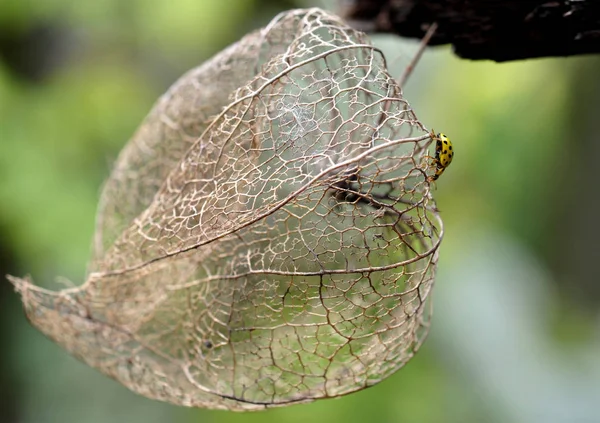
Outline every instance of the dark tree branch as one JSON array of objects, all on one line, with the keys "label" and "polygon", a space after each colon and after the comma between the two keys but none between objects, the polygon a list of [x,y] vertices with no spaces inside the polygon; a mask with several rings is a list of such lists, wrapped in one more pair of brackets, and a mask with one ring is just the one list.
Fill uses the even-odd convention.
[{"label": "dark tree branch", "polygon": [[345,12],[345,17],[362,30],[393,33],[406,37],[422,38],[431,24],[437,22],[438,28],[430,43],[431,45],[452,44],[457,55],[464,58],[504,61],[551,56],[566,56],[595,53],[600,53],[600,0],[405,0],[351,0]]}]

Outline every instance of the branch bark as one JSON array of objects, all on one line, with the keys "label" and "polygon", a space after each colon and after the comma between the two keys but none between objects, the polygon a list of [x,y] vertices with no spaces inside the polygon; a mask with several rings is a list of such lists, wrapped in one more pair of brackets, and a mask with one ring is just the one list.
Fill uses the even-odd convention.
[{"label": "branch bark", "polygon": [[429,45],[452,44],[455,52],[458,56],[469,59],[487,59],[499,62],[549,56],[565,56],[600,53],[600,1],[595,0],[383,0],[350,0],[344,14],[358,29],[373,32],[393,33],[405,37],[422,38],[431,24],[437,22],[438,28]]}]

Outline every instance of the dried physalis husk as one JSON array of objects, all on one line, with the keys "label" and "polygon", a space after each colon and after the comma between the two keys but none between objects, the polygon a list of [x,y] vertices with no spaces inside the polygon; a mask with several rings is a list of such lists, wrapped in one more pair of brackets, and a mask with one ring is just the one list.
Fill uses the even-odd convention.
[{"label": "dried physalis husk", "polygon": [[404,365],[424,341],[429,318],[429,304],[442,228],[428,185],[426,149],[431,140],[387,70],[381,52],[373,47],[365,35],[348,27],[337,17],[318,9],[288,11],[276,17],[266,28],[250,34],[199,67],[185,74],[159,101],[121,153],[101,197],[92,259],[86,282],[79,287],[53,292],[34,286],[28,280],[11,278],[22,298],[28,318],[34,326],[77,357],[141,395],[180,405],[237,410],[250,410],[339,396],[376,384]]}]

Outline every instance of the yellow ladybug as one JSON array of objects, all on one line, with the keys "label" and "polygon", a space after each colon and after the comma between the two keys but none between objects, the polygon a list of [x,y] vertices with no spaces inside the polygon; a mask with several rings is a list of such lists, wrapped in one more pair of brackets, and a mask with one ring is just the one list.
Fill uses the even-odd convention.
[{"label": "yellow ladybug", "polygon": [[438,135],[434,137],[436,141],[435,157],[432,164],[436,166],[436,174],[430,177],[430,181],[436,181],[439,177],[450,164],[452,161],[454,152],[452,144],[449,138],[443,133],[439,133]]}]

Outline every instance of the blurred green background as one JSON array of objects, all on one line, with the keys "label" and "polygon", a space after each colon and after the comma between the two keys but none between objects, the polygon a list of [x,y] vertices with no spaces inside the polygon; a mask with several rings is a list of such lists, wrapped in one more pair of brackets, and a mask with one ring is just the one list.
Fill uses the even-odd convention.
[{"label": "blurred green background", "polygon": [[[7,281],[0,284],[0,423],[9,422],[295,422],[600,422],[600,178],[598,172],[600,152],[600,57],[546,59],[502,64],[459,61],[447,47],[427,52],[404,93],[426,126],[449,134],[457,152],[453,164],[438,181],[436,195],[447,232],[442,248],[431,336],[419,354],[405,368],[378,386],[343,398],[257,413],[240,414],[180,408],[142,398],[74,359],[27,324],[19,300]],[[0,5],[0,274],[30,275],[42,286],[58,288],[57,274],[79,285],[83,279],[91,242],[97,198],[115,157],[161,93],[183,73],[251,30],[267,23],[277,12],[293,7],[332,6],[331,1],[229,0],[106,0],[102,2],[62,0],[1,0]],[[413,55],[416,45],[380,35],[374,42],[384,48],[397,76]]]}]

